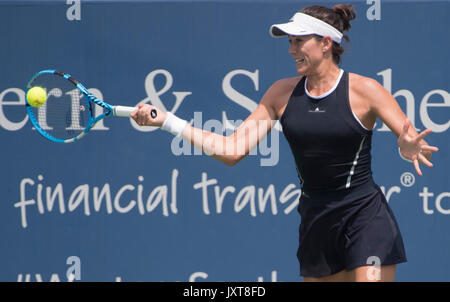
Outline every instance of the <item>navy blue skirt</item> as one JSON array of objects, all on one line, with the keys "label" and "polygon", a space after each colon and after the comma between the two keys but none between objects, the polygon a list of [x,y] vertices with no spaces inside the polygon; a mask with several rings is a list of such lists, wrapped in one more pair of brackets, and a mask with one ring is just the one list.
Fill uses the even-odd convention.
[{"label": "navy blue skirt", "polygon": [[325,277],[339,272],[343,270],[351,270],[357,267],[374,264],[373,259],[376,259],[379,265],[389,265],[401,263],[407,261],[403,240],[393,213],[379,187],[372,180],[357,187],[335,192],[319,193],[303,192],[299,202],[298,210],[301,216],[301,222],[299,232],[299,248],[297,254],[300,265],[300,275],[304,277]]}]

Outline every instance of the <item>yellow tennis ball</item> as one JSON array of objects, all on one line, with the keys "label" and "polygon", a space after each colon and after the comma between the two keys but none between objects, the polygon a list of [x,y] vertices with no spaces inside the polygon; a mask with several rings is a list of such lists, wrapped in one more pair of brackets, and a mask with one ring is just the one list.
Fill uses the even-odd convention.
[{"label": "yellow tennis ball", "polygon": [[26,97],[29,105],[34,107],[38,107],[43,105],[46,102],[47,98],[47,94],[45,89],[41,87],[37,86],[34,87],[28,90]]}]

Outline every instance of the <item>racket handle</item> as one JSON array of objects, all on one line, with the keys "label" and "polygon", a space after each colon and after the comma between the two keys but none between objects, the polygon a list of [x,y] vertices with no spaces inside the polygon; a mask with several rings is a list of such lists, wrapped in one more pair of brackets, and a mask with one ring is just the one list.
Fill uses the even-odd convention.
[{"label": "racket handle", "polygon": [[[117,117],[129,117],[131,113],[137,109],[137,107],[121,106],[113,106],[113,115]],[[153,109],[151,111],[151,116],[152,118],[156,118],[157,114],[157,110]]]},{"label": "racket handle", "polygon": [[137,107],[121,106],[113,106],[113,115],[117,117],[129,117],[131,113],[137,109]]}]

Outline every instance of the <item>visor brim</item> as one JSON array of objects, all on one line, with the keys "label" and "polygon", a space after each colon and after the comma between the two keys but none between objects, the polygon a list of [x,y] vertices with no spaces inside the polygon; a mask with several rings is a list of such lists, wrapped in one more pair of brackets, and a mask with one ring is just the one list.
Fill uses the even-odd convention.
[{"label": "visor brim", "polygon": [[270,27],[270,35],[275,38],[279,38],[288,35],[296,36],[307,35],[313,34],[313,32],[307,28],[298,26],[298,24],[294,24],[293,22],[288,22],[290,23],[279,24],[275,24]]}]

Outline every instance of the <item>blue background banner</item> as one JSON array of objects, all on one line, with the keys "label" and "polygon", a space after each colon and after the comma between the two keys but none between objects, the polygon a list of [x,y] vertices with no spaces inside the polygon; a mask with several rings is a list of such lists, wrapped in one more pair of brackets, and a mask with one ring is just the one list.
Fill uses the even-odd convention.
[{"label": "blue background banner", "polygon": [[[0,281],[67,281],[71,274],[83,281],[301,281],[297,257],[299,216],[297,210],[300,188],[292,154],[280,128],[275,129],[255,151],[234,167],[228,167],[158,129],[140,128],[128,118],[106,118],[82,140],[73,144],[58,144],[45,140],[34,130],[25,110],[25,86],[31,76],[42,69],[57,69],[71,74],[108,103],[129,106],[145,103],[159,105],[186,120],[201,119],[203,128],[210,131],[219,122],[232,131],[232,124],[247,117],[273,82],[281,78],[296,76],[295,64],[288,52],[288,39],[272,39],[268,33],[270,25],[286,21],[302,7],[314,4],[335,5],[334,1],[68,1],[0,1],[0,140],[1,144],[0,171]],[[450,199],[449,154],[450,140],[449,49],[450,1],[362,1],[351,1],[357,12],[340,66],[345,70],[374,78],[393,94],[418,131],[430,128],[434,131],[425,140],[441,149],[432,158],[433,168],[422,167],[424,177],[417,176],[412,165],[399,157],[396,136],[379,120],[375,126],[372,151],[374,179],[382,188],[395,214],[404,238],[408,262],[398,265],[396,281],[450,281]]]}]

